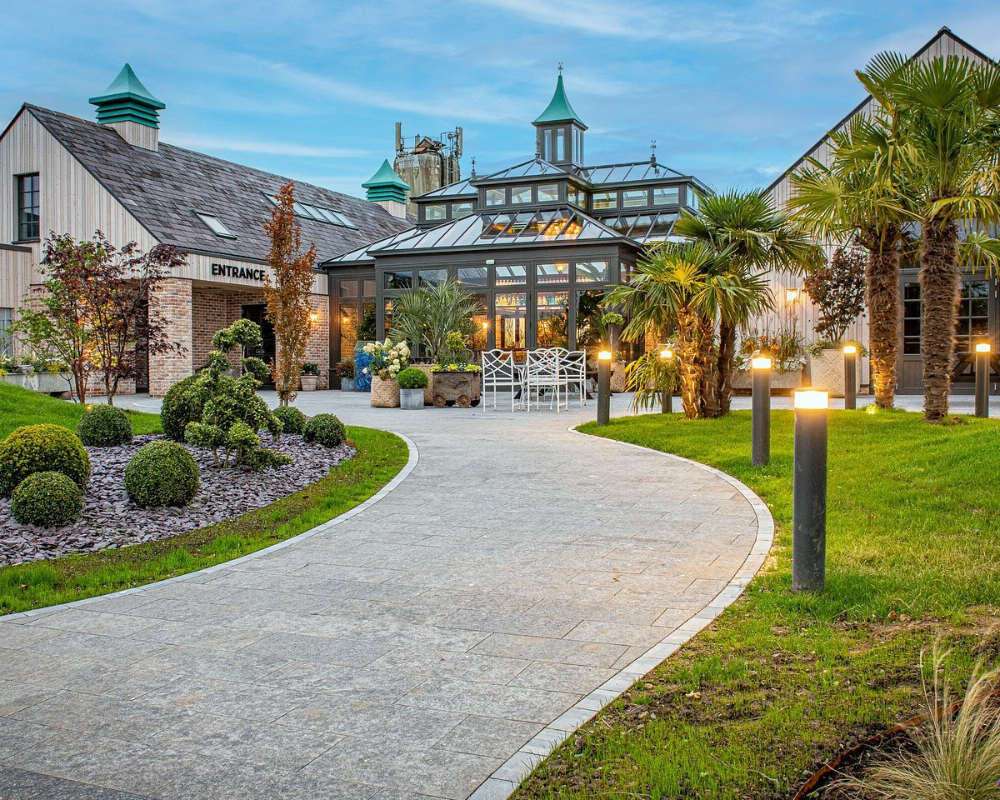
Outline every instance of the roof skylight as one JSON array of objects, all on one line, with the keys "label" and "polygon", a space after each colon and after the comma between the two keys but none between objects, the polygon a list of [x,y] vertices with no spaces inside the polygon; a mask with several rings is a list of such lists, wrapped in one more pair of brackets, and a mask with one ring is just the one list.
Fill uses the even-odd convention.
[{"label": "roof skylight", "polygon": [[[329,208],[299,202],[295,202],[293,208],[296,215],[303,218],[330,224],[356,229],[356,225],[342,213]],[[273,205],[277,206],[278,202],[275,197],[269,194],[264,194]]]},{"label": "roof skylight", "polygon": [[211,214],[196,211],[195,214],[213,233],[220,237],[236,239],[238,237],[230,231],[221,220]]}]

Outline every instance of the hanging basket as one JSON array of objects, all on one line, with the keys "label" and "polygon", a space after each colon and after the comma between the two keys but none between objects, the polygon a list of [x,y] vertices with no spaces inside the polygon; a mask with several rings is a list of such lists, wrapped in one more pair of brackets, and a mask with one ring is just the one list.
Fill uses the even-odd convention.
[{"label": "hanging basket", "polygon": [[389,379],[383,379],[377,376],[372,376],[371,381],[371,407],[382,408],[396,408],[400,406],[400,389],[398,383],[395,378]]}]

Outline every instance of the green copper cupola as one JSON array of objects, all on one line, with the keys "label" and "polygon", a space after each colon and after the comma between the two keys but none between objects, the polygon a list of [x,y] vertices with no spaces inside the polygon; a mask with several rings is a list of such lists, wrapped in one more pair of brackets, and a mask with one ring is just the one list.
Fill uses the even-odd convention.
[{"label": "green copper cupola", "polygon": [[561,64],[555,90],[547,108],[532,122],[536,129],[536,152],[539,157],[550,163],[563,166],[583,167],[583,156],[584,132],[587,128],[570,103],[565,90]]},{"label": "green copper cupola", "polygon": [[396,202],[406,204],[407,194],[411,187],[402,180],[386,159],[378,170],[369,180],[361,185],[366,189],[366,199],[372,202]]},{"label": "green copper cupola", "polygon": [[90,98],[89,102],[97,107],[97,118],[99,123],[112,125],[116,123],[132,122],[155,129],[159,127],[159,111],[165,108],[165,104],[153,96],[140,81],[127,62],[103,95]]}]

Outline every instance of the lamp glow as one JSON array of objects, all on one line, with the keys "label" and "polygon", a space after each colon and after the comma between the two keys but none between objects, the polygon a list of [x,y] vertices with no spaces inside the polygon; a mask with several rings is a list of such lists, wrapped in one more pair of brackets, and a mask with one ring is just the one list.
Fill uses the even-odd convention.
[{"label": "lamp glow", "polygon": [[310,312],[309,317],[310,321],[314,323],[318,321],[319,317],[318,313],[314,312]]},{"label": "lamp glow", "polygon": [[483,321],[482,324],[483,331],[488,330],[489,325],[488,321]]},{"label": "lamp glow", "polygon": [[828,391],[807,389],[805,390],[797,390],[794,394],[794,408],[799,409],[815,410],[820,409],[824,410],[828,408]]},{"label": "lamp glow", "polygon": [[753,369],[770,370],[772,366],[772,360],[768,357],[764,356],[760,356],[751,359],[751,364]]},{"label": "lamp glow", "polygon": [[850,345],[845,345],[843,349],[843,353],[847,355],[853,355],[857,353],[857,347],[854,345],[848,344]]},{"label": "lamp glow", "polygon": [[607,350],[603,350],[598,352],[598,359],[604,361],[610,361],[612,358],[612,352]]},{"label": "lamp glow", "polygon": [[977,343],[975,347],[975,351],[981,353],[989,353],[991,350],[991,345],[988,343]]},{"label": "lamp glow", "polygon": [[668,360],[672,359],[674,355],[672,349],[668,348],[663,348],[660,352],[661,359]]},{"label": "lamp glow", "polygon": [[797,301],[801,290],[793,288],[788,288],[785,293],[786,303],[793,303]]}]

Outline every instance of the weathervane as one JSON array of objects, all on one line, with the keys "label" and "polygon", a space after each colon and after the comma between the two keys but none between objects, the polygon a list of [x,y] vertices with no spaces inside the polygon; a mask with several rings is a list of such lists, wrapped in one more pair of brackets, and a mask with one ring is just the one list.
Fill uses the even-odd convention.
[{"label": "weathervane", "polygon": [[651,152],[650,157],[650,161],[651,165],[656,166],[656,152],[657,144],[655,139],[650,141],[650,150]]},{"label": "weathervane", "polygon": [[561,60],[558,64],[558,72],[560,76],[563,74],[563,63]]},{"label": "weathervane", "polygon": [[472,156],[471,161],[471,168],[470,179],[474,179],[476,176],[476,158]]}]

